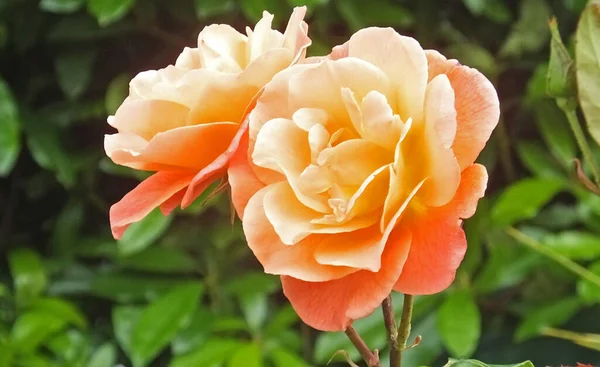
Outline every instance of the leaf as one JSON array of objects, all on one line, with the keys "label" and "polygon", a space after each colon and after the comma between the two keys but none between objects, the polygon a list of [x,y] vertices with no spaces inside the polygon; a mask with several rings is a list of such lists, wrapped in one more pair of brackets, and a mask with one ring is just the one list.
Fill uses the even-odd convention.
[{"label": "leaf", "polygon": [[175,358],[170,362],[169,367],[187,367],[210,366],[221,364],[229,358],[233,352],[243,345],[239,340],[233,339],[212,338],[194,352]]},{"label": "leaf", "polygon": [[437,320],[438,329],[443,342],[452,355],[458,357],[462,358],[471,356],[476,349],[481,331],[481,315],[473,294],[465,290],[461,290],[449,294],[444,302],[438,311]]},{"label": "leaf", "polygon": [[516,342],[522,342],[538,335],[544,328],[549,327],[559,326],[569,320],[581,307],[581,301],[575,297],[572,297],[553,302],[545,306],[535,308],[528,312],[517,329],[515,335]]},{"label": "leaf", "polygon": [[247,272],[242,276],[234,278],[225,285],[226,290],[238,296],[241,296],[259,293],[270,294],[276,292],[281,288],[281,284],[279,278],[270,274],[266,274],[263,272]]},{"label": "leaf", "polygon": [[549,27],[551,32],[550,53],[550,58],[547,79],[547,94],[552,97],[557,98],[568,98],[575,97],[576,93],[576,80],[573,60],[569,52],[563,42],[558,27],[558,21],[553,17],[549,23]]},{"label": "leaf", "polygon": [[117,110],[127,96],[129,92],[129,85],[131,78],[128,74],[120,74],[111,81],[108,86],[106,91],[105,100],[105,106],[106,112],[110,115],[114,115]]},{"label": "leaf", "polygon": [[8,341],[0,339],[0,367],[12,367],[15,359],[15,352],[12,346]]},{"label": "leaf", "polygon": [[180,355],[185,354],[201,346],[211,335],[213,331],[213,327],[216,322],[216,315],[204,308],[198,307],[188,323],[188,324],[181,329],[172,340],[172,350],[175,355]]},{"label": "leaf", "polygon": [[7,83],[0,77],[0,177],[5,177],[11,172],[18,157],[21,148],[20,133],[20,123],[17,105]]},{"label": "leaf", "polygon": [[444,367],[534,367],[533,363],[529,361],[524,362],[520,363],[505,365],[491,365],[475,360],[462,360],[450,359]]},{"label": "leaf", "polygon": [[448,49],[449,55],[456,59],[461,60],[461,64],[467,65],[477,69],[489,77],[494,79],[498,73],[498,68],[494,56],[486,49],[476,43],[468,42],[452,44]]},{"label": "leaf", "polygon": [[[577,283],[577,293],[580,299],[584,302],[588,304],[596,303],[600,303],[600,287],[597,285],[586,279],[580,278]],[[591,265],[590,265],[588,270],[593,273],[600,276],[600,261],[598,261]]]},{"label": "leaf", "polygon": [[76,200],[72,200],[67,203],[56,218],[52,232],[51,243],[54,252],[59,255],[68,255],[77,249],[77,246],[80,240],[80,231],[85,218],[85,209],[82,201]]},{"label": "leaf", "polygon": [[140,251],[146,248],[164,234],[170,225],[173,217],[171,216],[164,216],[159,209],[155,209],[143,219],[141,221],[134,223],[127,229],[118,243],[119,252],[123,255],[131,255]]},{"label": "leaf", "polygon": [[190,273],[197,269],[196,262],[187,254],[180,249],[155,246],[121,259],[119,262],[121,266],[130,269],[160,273]]},{"label": "leaf", "polygon": [[34,300],[30,307],[30,310],[35,310],[51,314],[61,319],[67,323],[71,324],[83,329],[87,328],[88,324],[85,316],[77,307],[77,306],[65,300],[58,298],[40,298],[35,300]]},{"label": "leaf", "polygon": [[86,367],[113,367],[116,365],[117,357],[117,353],[116,349],[112,343],[105,343],[98,348],[92,356]]},{"label": "leaf", "polygon": [[71,13],[75,12],[81,8],[86,0],[41,0],[39,5],[41,10],[49,12],[58,13]]},{"label": "leaf", "polygon": [[76,50],[60,54],[55,61],[55,66],[58,82],[65,95],[70,99],[77,99],[86,91],[92,79],[92,72],[97,53],[95,49],[89,50]]},{"label": "leaf", "polygon": [[299,321],[299,317],[290,304],[280,307],[275,315],[271,317],[269,322],[265,328],[265,334],[275,336],[282,332],[291,328],[293,324]]},{"label": "leaf", "polygon": [[542,239],[543,244],[551,248],[560,254],[574,260],[593,260],[600,257],[600,236],[589,232],[570,231],[566,231],[557,234],[553,234],[546,236]]},{"label": "leaf", "polygon": [[504,1],[502,0],[463,0],[463,2],[473,15],[479,16],[483,15],[487,18],[497,23],[505,24],[511,20],[512,16]]},{"label": "leaf", "polygon": [[112,324],[117,342],[122,349],[130,359],[132,359],[131,346],[132,334],[134,326],[138,321],[142,311],[141,308],[130,306],[122,306],[113,308],[112,313]]},{"label": "leaf", "polygon": [[97,19],[100,26],[104,27],[119,20],[125,16],[133,6],[135,4],[135,0],[88,0],[88,11]]},{"label": "leaf", "polygon": [[261,367],[264,365],[262,359],[260,347],[257,343],[251,343],[240,347],[236,349],[232,356],[227,365],[229,367]]},{"label": "leaf", "polygon": [[203,20],[217,16],[226,13],[231,12],[235,7],[235,2],[232,0],[195,0],[194,3],[195,9],[198,19]]},{"label": "leaf", "polygon": [[27,144],[30,153],[39,166],[56,173],[57,178],[65,187],[70,188],[75,183],[76,177],[76,173],[71,158],[65,149],[58,129],[42,119],[40,122],[36,117],[36,121],[28,121],[26,126],[27,134]]},{"label": "leaf", "polygon": [[83,363],[87,358],[91,351],[88,336],[75,329],[67,329],[62,332],[55,334],[44,343],[44,346],[54,354],[55,358],[70,362],[74,364]]},{"label": "leaf", "polygon": [[47,283],[47,279],[45,270],[41,260],[38,254],[32,250],[21,248],[11,252],[8,257],[9,265],[13,279],[14,286],[16,291],[16,300],[18,305],[26,305],[30,303],[42,293],[46,287]]},{"label": "leaf", "polygon": [[585,116],[589,133],[599,145],[600,143],[600,102],[597,97],[600,93],[600,2],[596,1],[590,1],[588,5],[582,13],[576,33],[575,59],[579,99],[581,107]]},{"label": "leaf", "polygon": [[287,350],[283,348],[277,348],[270,351],[269,356],[275,367],[310,367],[302,358],[291,351]]},{"label": "leaf", "polygon": [[544,140],[549,148],[551,153],[562,163],[564,167],[571,167],[573,159],[577,156],[577,149],[575,140],[564,114],[552,101],[547,100],[538,102],[534,105],[534,109],[536,117],[536,124],[540,131]]},{"label": "leaf", "polygon": [[283,2],[276,0],[246,0],[241,2],[242,11],[247,19],[253,22],[258,22],[262,17],[264,11],[274,14],[274,24],[276,25],[282,21],[283,14],[285,13],[285,10]]},{"label": "leaf", "polygon": [[96,276],[91,287],[91,292],[95,295],[117,301],[123,303],[127,303],[145,300],[152,300],[174,287],[187,284],[190,284],[191,280],[169,277],[152,277],[135,275],[123,273],[112,273]]},{"label": "leaf", "polygon": [[346,0],[336,2],[339,12],[351,29],[355,31],[370,26],[392,26],[406,28],[414,23],[414,18],[410,12],[395,2],[391,2],[384,0],[372,0],[368,2],[361,0]]},{"label": "leaf", "polygon": [[565,176],[564,172],[561,167],[553,157],[548,152],[546,148],[544,148],[542,144],[538,142],[524,142],[522,141],[517,143],[517,150],[520,160],[530,172],[540,177],[547,178],[555,178],[559,179]]},{"label": "leaf", "polygon": [[524,0],[520,2],[520,16],[517,22],[513,26],[510,33],[504,42],[500,50],[500,56],[507,57],[518,57],[524,53],[537,51],[546,45],[550,35],[547,24],[550,17],[550,10],[545,0]]},{"label": "leaf", "polygon": [[492,222],[496,225],[501,227],[511,225],[516,222],[534,217],[544,205],[562,189],[564,188],[564,184],[560,181],[546,178],[530,178],[518,181],[505,189],[496,202],[492,209],[491,216]]},{"label": "leaf", "polygon": [[175,336],[197,307],[197,303],[203,288],[201,284],[190,284],[188,285],[180,286],[159,298],[143,310],[137,322],[135,323],[131,340],[131,357],[134,367],[144,366],[155,358],[160,352]]},{"label": "leaf", "polygon": [[66,325],[65,320],[50,313],[37,311],[31,311],[23,314],[17,318],[11,331],[11,338],[14,346],[22,353],[28,353],[32,352],[43,342],[52,335],[63,329]]},{"label": "leaf", "polygon": [[250,330],[256,333],[261,329],[266,319],[268,310],[268,302],[266,294],[262,293],[256,293],[243,296],[240,299],[242,311]]}]

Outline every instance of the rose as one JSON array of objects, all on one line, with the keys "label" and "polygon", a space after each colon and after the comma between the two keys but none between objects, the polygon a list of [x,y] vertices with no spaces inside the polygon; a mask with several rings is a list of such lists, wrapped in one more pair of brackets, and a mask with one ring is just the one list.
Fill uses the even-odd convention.
[{"label": "rose", "polygon": [[268,273],[281,275],[284,293],[304,322],[315,328],[328,331],[344,330],[353,320],[367,316],[394,290],[410,294],[429,294],[441,291],[450,285],[466,250],[466,239],[460,223],[473,214],[487,184],[485,167],[473,163],[499,120],[499,103],[494,87],[480,72],[443,57],[436,51],[424,51],[416,40],[401,36],[392,29],[368,28],[355,33],[346,44],[334,48],[330,56],[320,63],[293,66],[277,75],[265,88],[249,118],[249,129],[232,160],[228,172],[234,206],[241,219],[249,247]]},{"label": "rose", "polygon": [[137,75],[130,83],[130,94],[117,111],[108,121],[119,133],[105,136],[105,151],[115,163],[137,169],[156,172],[110,208],[111,227],[115,238],[120,238],[129,224],[140,220],[156,207],[160,207],[165,215],[179,205],[186,208],[210,184],[225,173],[228,162],[239,143],[238,128],[253,100],[260,90],[276,73],[303,58],[310,41],[307,35],[307,25],[302,21],[307,8],[301,7],[294,10],[284,34],[271,29],[272,15],[265,12],[253,31],[249,27],[245,36],[227,25],[212,25],[203,29],[199,35],[197,49],[186,48],[173,65],[157,71],[146,71]]}]

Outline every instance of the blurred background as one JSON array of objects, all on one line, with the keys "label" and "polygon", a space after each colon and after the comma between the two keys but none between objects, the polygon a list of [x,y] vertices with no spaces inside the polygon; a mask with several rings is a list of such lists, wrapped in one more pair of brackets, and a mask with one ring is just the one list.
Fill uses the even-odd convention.
[{"label": "blurred background", "polygon": [[[227,194],[200,198],[193,207],[166,218],[157,212],[131,227],[121,241],[111,239],[107,211],[145,175],[113,164],[104,156],[102,135],[113,132],[106,122],[128,93],[128,81],[138,72],[170,65],[185,46],[194,46],[200,29],[210,23],[228,23],[240,30],[258,21],[264,8],[275,14],[276,25],[282,31],[294,5],[307,5],[311,54],[327,54],[331,46],[345,42],[351,33],[367,25],[390,26],[419,40],[424,48],[434,48],[484,72],[499,89],[503,118],[479,160],[492,173],[487,197],[481,201],[476,216],[465,223],[470,247],[452,288],[438,295],[417,297],[412,336],[423,335],[421,345],[406,352],[405,367],[442,366],[449,357],[471,357],[497,364],[531,360],[538,366],[575,365],[577,361],[600,365],[600,337],[579,334],[600,332],[600,287],[566,269],[562,264],[532,249],[542,247],[600,275],[600,198],[584,190],[573,175],[572,159],[580,155],[564,115],[545,94],[545,76],[549,54],[548,18],[557,16],[564,41],[572,50],[574,30],[586,0],[404,0],[0,0],[0,367],[88,366],[251,367],[325,366],[338,350],[347,350],[356,361],[357,355],[342,333],[320,333],[303,325],[282,295],[278,277],[265,275],[245,245],[238,220],[232,226]],[[354,325],[371,348],[385,349],[385,334],[380,310]],[[506,233],[511,225],[524,240],[525,245]],[[348,365],[339,354],[331,365]],[[395,295],[396,310],[401,310],[402,295]]]}]

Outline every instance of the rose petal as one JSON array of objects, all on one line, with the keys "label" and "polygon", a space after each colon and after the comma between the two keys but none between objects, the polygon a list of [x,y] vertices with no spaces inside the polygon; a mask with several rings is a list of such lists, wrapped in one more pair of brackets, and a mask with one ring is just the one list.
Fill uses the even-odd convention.
[{"label": "rose petal", "polygon": [[409,230],[398,229],[389,238],[384,254],[380,272],[373,272],[362,270],[339,279],[321,282],[311,282],[298,279],[291,276],[281,276],[284,293],[302,320],[311,327],[325,331],[339,331],[344,330],[350,325],[352,321],[366,316],[373,312],[389,294],[396,280],[402,269],[410,247],[411,238]]},{"label": "rose petal", "polygon": [[402,224],[409,226],[412,232],[413,239],[409,255],[403,270],[393,290],[409,294],[431,294],[443,291],[452,283],[457,269],[464,257],[467,246],[465,235],[461,227],[462,219],[467,218],[473,215],[478,201],[483,195],[487,184],[487,173],[484,166],[474,164],[463,171],[460,187],[451,202],[441,208],[430,208],[425,212],[408,219]]}]

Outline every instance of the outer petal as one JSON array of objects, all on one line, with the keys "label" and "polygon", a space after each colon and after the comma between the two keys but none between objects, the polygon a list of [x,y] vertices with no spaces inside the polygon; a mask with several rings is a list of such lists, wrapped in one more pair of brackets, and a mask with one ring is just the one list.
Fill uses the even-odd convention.
[{"label": "outer petal", "polygon": [[187,171],[163,171],[155,174],[141,183],[110,208],[110,219],[113,236],[118,240],[129,225],[142,219],[154,209],[169,200],[170,197],[176,194],[188,185],[193,176],[193,172]]},{"label": "outer petal", "polygon": [[411,239],[410,231],[398,228],[389,238],[383,257],[383,263],[379,272],[373,272],[362,270],[339,279],[323,282],[309,282],[297,279],[290,276],[282,276],[283,291],[302,320],[311,327],[326,331],[340,331],[346,329],[352,321],[366,316],[373,312],[389,294],[403,266],[409,250]]},{"label": "outer petal", "polygon": [[322,235],[313,235],[294,245],[284,245],[266,217],[263,205],[264,196],[271,188],[267,186],[255,194],[249,201],[244,211],[242,223],[248,245],[256,257],[263,266],[266,273],[291,276],[308,281],[321,281],[341,278],[356,271],[354,268],[323,265],[319,264],[314,258],[314,249],[319,243]]},{"label": "outer petal", "polygon": [[489,138],[499,119],[499,100],[495,89],[490,81],[477,70],[461,65],[455,60],[448,60],[436,51],[426,51],[429,68],[429,80],[442,73],[447,75],[455,94],[455,108],[457,112],[457,128],[455,140],[452,147],[462,170],[473,163]]},{"label": "outer petal", "polygon": [[408,218],[403,223],[410,227],[413,237],[410,252],[403,270],[394,288],[397,291],[410,294],[431,294],[439,292],[447,288],[454,279],[456,271],[464,257],[467,246],[465,235],[461,227],[462,219],[470,217],[474,214],[478,200],[483,197],[487,183],[487,173],[484,166],[474,164],[463,171],[460,186],[455,196],[449,204],[439,208],[429,208],[425,213],[415,214],[415,218]]}]

